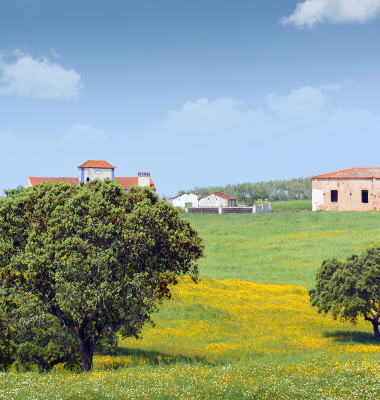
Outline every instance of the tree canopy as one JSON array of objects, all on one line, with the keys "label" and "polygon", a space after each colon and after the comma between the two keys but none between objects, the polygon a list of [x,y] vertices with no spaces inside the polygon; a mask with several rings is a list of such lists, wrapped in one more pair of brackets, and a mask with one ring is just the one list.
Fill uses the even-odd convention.
[{"label": "tree canopy", "polygon": [[13,197],[19,195],[24,189],[25,188],[21,185],[18,185],[17,187],[13,189],[3,190],[7,197]]},{"label": "tree canopy", "polygon": [[241,204],[252,204],[258,200],[278,201],[295,200],[311,200],[312,188],[311,178],[298,178],[290,180],[279,180],[264,182],[248,182],[236,184],[229,184],[225,186],[194,187],[194,189],[185,191],[181,189],[178,194],[190,192],[199,195],[206,195],[213,192],[222,192],[237,199]]},{"label": "tree canopy", "polygon": [[380,247],[371,247],[360,255],[350,255],[344,263],[335,259],[324,260],[316,275],[316,287],[309,291],[310,299],[312,306],[318,307],[318,312],[324,314],[331,313],[334,319],[340,318],[355,324],[360,316],[372,323],[376,342],[380,341],[379,327],[380,309]]},{"label": "tree canopy", "polygon": [[203,247],[197,233],[186,220],[181,219],[173,207],[162,201],[148,188],[131,187],[127,195],[117,182],[96,180],[81,188],[67,183],[43,183],[22,191],[18,196],[1,199],[0,204],[0,281],[9,296],[24,296],[25,303],[31,310],[40,309],[54,317],[75,335],[81,358],[82,369],[87,372],[91,367],[96,343],[106,329],[118,330],[122,335],[139,337],[143,325],[151,320],[151,316],[161,301],[171,298],[171,287],[179,282],[180,276],[189,275],[196,281],[198,273],[196,261],[202,255]]}]

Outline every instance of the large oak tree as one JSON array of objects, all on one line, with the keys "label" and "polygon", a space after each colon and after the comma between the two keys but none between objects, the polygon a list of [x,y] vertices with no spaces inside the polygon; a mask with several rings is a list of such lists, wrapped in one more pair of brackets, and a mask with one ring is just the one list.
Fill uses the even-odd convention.
[{"label": "large oak tree", "polygon": [[198,273],[196,261],[202,254],[201,239],[187,221],[180,218],[178,213],[173,207],[162,201],[148,188],[132,187],[128,193],[124,193],[120,185],[116,182],[95,180],[82,188],[64,183],[43,183],[23,191],[17,196],[0,200],[0,278],[10,294],[18,296],[23,293],[31,309],[38,307],[57,318],[61,324],[74,332],[81,356],[82,370],[91,370],[93,355],[96,343],[106,328],[119,331],[124,336],[139,336],[142,326],[151,319],[151,315],[161,301],[171,298],[171,287],[176,284],[182,275],[189,275],[196,281]]}]

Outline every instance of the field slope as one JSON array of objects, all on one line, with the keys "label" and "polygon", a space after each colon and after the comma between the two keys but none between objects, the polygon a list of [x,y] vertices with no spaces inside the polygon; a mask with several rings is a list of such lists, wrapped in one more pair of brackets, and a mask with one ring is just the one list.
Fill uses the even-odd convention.
[{"label": "field slope", "polygon": [[321,399],[380,398],[378,361],[380,346],[374,342],[370,325],[361,320],[354,326],[319,315],[309,304],[307,289],[313,287],[315,272],[324,258],[335,257],[340,259],[380,242],[380,213],[275,212],[268,214],[248,215],[219,215],[183,214],[183,218],[188,218],[204,240],[205,256],[200,263],[201,282],[196,286],[186,279],[176,287],[174,301],[164,303],[155,317],[156,327],[146,326],[141,340],[130,339],[121,340],[118,355],[113,357],[96,357],[92,374],[71,374],[58,367],[49,375],[41,375],[35,372],[15,372],[1,374],[0,399],[76,399],[80,398],[105,399],[294,399]]},{"label": "field slope", "polygon": [[372,212],[341,213],[335,212],[275,212],[264,214],[221,215],[207,214],[183,214],[199,232],[205,243],[205,256],[200,262],[201,276],[216,279],[240,279],[258,283],[275,284],[291,284],[311,288],[314,284],[315,272],[324,259],[333,257],[344,259],[350,254],[360,252],[373,243],[380,243],[380,213]]}]

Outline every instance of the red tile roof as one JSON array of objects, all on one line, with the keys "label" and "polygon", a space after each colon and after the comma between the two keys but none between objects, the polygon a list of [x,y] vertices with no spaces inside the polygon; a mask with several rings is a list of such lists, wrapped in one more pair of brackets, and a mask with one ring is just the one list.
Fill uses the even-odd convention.
[{"label": "red tile roof", "polygon": [[335,172],[325,174],[317,175],[310,177],[313,179],[324,179],[347,178],[380,178],[380,167],[368,168],[355,167],[343,170]]},{"label": "red tile roof", "polygon": [[234,198],[221,192],[215,192],[208,194],[204,196],[199,197],[198,200],[199,200],[206,197],[211,195],[214,194],[214,195],[222,198],[228,200],[236,200],[236,198]]},{"label": "red tile roof", "polygon": [[78,166],[78,168],[116,168],[107,162],[103,160],[87,160],[86,162]]},{"label": "red tile roof", "polygon": [[29,177],[29,179],[31,183],[33,186],[40,183],[45,182],[59,182],[63,181],[67,182],[71,185],[73,184],[78,185],[78,178],[70,177],[57,177],[53,178],[47,177]]},{"label": "red tile roof", "polygon": [[[138,177],[115,177],[114,179],[118,181],[123,188],[124,190],[128,190],[131,186],[136,185],[137,187],[138,183]],[[152,179],[150,179],[150,187],[152,190],[156,190],[156,188],[154,184],[153,183]]]},{"label": "red tile roof", "polygon": [[[58,177],[54,178],[44,177],[29,177],[30,181],[32,185],[33,186],[42,182],[59,182],[64,181],[69,183],[70,184],[74,184],[78,186],[79,182],[78,178],[66,177]],[[138,186],[138,177],[115,177],[115,180],[117,180],[123,188],[125,190],[129,189],[130,187],[134,185]],[[156,188],[152,181],[152,179],[150,179],[150,187],[152,190],[156,190]]]}]

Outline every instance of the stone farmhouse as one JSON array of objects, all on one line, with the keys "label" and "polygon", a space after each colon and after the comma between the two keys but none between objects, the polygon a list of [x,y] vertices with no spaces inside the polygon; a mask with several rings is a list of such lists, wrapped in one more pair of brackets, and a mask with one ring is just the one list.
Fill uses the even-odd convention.
[{"label": "stone farmhouse", "polygon": [[118,181],[125,191],[128,191],[130,187],[135,185],[144,187],[146,186],[151,188],[156,193],[156,188],[151,179],[149,172],[139,172],[137,177],[115,177],[115,169],[116,167],[103,160],[89,160],[78,166],[78,177],[29,177],[25,187],[30,187],[40,183],[48,181],[53,182],[58,182],[65,181],[71,184],[80,185],[81,182],[85,183],[97,179],[103,180],[110,179]]},{"label": "stone farmhouse", "polygon": [[349,169],[320,175],[312,176],[312,211],[324,210],[347,211],[359,211],[380,210],[380,168],[364,168],[354,167]]}]

